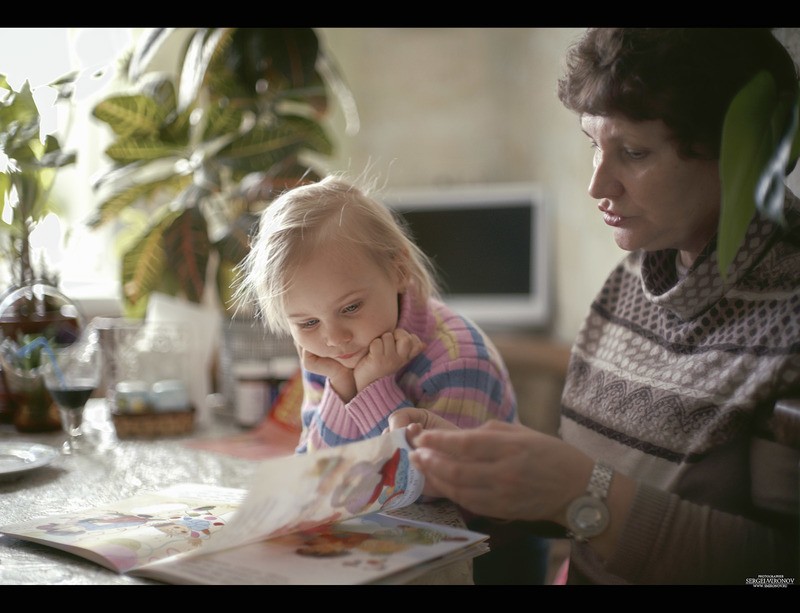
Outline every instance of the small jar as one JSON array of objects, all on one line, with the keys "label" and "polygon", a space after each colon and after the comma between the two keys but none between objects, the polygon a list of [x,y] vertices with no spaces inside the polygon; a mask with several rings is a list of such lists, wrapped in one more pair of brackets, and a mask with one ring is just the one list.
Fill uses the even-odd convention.
[{"label": "small jar", "polygon": [[125,380],[117,383],[115,387],[114,402],[114,412],[122,414],[138,414],[150,412],[152,408],[150,393],[150,387],[145,381],[137,380]]},{"label": "small jar", "polygon": [[237,422],[244,427],[252,427],[260,423],[266,415],[271,403],[270,367],[268,362],[260,361],[242,361],[234,364],[232,370],[235,383],[235,414]]},{"label": "small jar", "polygon": [[185,411],[190,410],[190,403],[186,386],[181,380],[174,380],[173,379],[156,381],[152,386],[150,393],[151,401],[154,411],[159,412]]}]

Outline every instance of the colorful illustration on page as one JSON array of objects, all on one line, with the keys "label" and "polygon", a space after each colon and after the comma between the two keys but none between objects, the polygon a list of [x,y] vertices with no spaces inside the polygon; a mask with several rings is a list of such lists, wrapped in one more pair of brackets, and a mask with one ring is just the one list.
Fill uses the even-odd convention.
[{"label": "colorful illustration on page", "polygon": [[387,525],[363,518],[359,521],[320,526],[314,529],[297,532],[279,537],[269,541],[270,546],[279,545],[291,550],[297,557],[309,557],[321,559],[336,559],[344,567],[361,569],[367,572],[383,571],[389,569],[390,557],[418,546],[433,546],[444,541],[463,541],[467,539],[462,536],[454,537],[435,529],[405,524]]},{"label": "colorful illustration on page", "polygon": [[227,523],[221,516],[234,510],[236,506],[231,504],[194,506],[190,503],[166,503],[160,502],[127,509],[96,511],[89,511],[83,515],[66,516],[56,521],[36,526],[36,530],[60,542],[92,550],[109,560],[114,567],[123,572],[147,562],[196,548]]}]

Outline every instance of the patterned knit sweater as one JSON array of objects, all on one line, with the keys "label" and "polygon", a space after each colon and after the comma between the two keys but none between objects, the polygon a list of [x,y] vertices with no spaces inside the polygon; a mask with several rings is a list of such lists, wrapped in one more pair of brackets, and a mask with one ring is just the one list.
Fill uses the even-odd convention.
[{"label": "patterned knit sweater", "polygon": [[572,544],[569,583],[724,584],[744,585],[766,573],[798,578],[798,451],[757,438],[759,420],[767,417],[778,400],[800,396],[800,202],[788,191],[785,204],[788,232],[755,215],[726,282],[718,273],[714,240],[681,280],[676,274],[676,251],[632,252],[611,274],[594,302],[573,348],[562,404],[561,438],[638,481],[634,502],[615,553],[604,564],[588,545]]},{"label": "patterned knit sweater", "polygon": [[303,371],[304,397],[301,413],[303,428],[297,452],[335,446],[380,435],[388,424],[388,416],[397,409],[408,407],[427,408],[462,428],[474,427],[490,419],[512,422],[518,422],[516,399],[505,364],[489,338],[472,322],[458,315],[440,301],[432,300],[423,305],[411,291],[402,295],[398,326],[417,335],[426,345],[424,351],[396,373],[377,379],[360,392],[346,404],[331,387],[327,378]]}]

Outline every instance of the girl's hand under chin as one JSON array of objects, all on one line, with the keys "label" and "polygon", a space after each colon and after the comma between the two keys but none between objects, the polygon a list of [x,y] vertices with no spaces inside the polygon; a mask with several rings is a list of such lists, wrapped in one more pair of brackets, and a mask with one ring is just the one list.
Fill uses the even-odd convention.
[{"label": "girl's hand under chin", "polygon": [[425,346],[418,336],[403,329],[398,328],[391,332],[387,332],[374,339],[370,344],[368,353],[355,366],[354,373],[357,389],[360,391],[376,380],[387,375],[394,374],[424,350]]},{"label": "girl's hand under chin", "polygon": [[349,402],[356,395],[357,391],[354,375],[354,371],[344,366],[333,358],[324,358],[302,348],[298,346],[298,352],[303,368],[308,371],[328,378],[332,387],[345,403]]},{"label": "girl's hand under chin", "polygon": [[327,377],[332,387],[345,403],[349,402],[357,393],[379,378],[393,374],[424,350],[425,346],[418,336],[402,329],[397,329],[392,332],[387,332],[373,340],[370,344],[368,353],[351,369],[332,358],[324,358],[298,346],[297,347],[302,366],[307,371]]}]

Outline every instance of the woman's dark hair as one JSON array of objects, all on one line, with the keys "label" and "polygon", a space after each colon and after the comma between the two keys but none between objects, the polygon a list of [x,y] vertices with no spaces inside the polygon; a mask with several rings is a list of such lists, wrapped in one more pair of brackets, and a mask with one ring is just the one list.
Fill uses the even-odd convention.
[{"label": "woman's dark hair", "polygon": [[719,158],[722,129],[726,112],[735,95],[762,69],[772,73],[780,95],[795,96],[798,90],[797,68],[791,56],[768,28],[598,28],[589,30],[568,50],[565,75],[558,81],[558,97],[567,108],[578,113],[602,116],[620,114],[633,121],[663,120],[676,138],[680,154],[686,157]]}]

